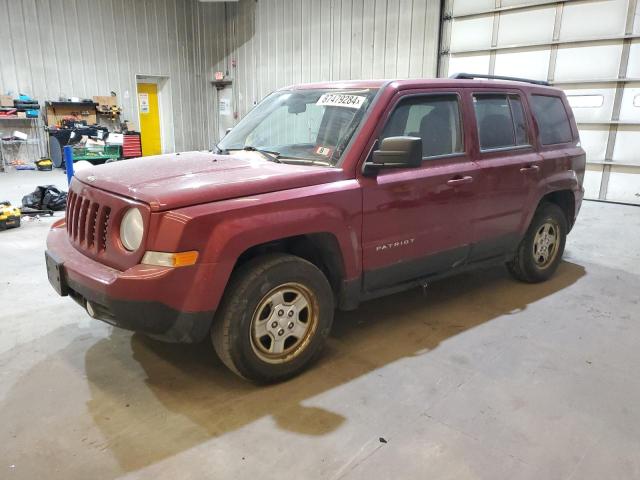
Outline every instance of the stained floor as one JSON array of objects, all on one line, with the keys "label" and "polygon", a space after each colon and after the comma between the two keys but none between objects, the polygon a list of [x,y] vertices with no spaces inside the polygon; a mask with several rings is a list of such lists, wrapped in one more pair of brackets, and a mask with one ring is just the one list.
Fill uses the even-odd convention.
[{"label": "stained floor", "polygon": [[[0,478],[84,479],[88,478],[219,479],[386,479],[390,478],[487,479],[565,479],[640,478],[640,273],[640,208],[586,202],[557,275],[547,283],[530,286],[513,281],[501,267],[436,282],[425,292],[414,290],[366,303],[357,312],[339,313],[325,354],[313,368],[290,382],[264,388],[246,383],[224,369],[208,344],[193,346],[163,344],[92,320],[70,299],[57,297],[47,283],[43,262],[44,241],[51,219],[25,223],[20,229],[0,233]],[[39,183],[65,184],[61,173],[18,172],[0,175],[0,195],[17,201]]]}]

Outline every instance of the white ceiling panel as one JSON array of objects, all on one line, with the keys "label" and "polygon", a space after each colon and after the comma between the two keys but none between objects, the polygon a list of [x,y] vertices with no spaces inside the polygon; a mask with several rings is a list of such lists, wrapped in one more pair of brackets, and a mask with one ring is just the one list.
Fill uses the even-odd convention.
[{"label": "white ceiling panel", "polygon": [[560,40],[570,40],[582,38],[589,38],[618,35],[624,35],[627,10],[627,0],[608,0],[592,1],[582,2],[566,2],[564,7],[560,32]]},{"label": "white ceiling panel", "polygon": [[466,50],[484,48],[490,47],[492,34],[493,20],[492,16],[478,17],[453,21],[451,37],[451,44],[450,48],[454,52],[458,50]]},{"label": "white ceiling panel", "polygon": [[585,174],[583,185],[585,189],[585,197],[590,198],[598,198],[602,179],[602,166],[598,165],[588,165]]},{"label": "white ceiling panel", "polygon": [[[454,21],[451,30],[451,51],[461,53],[449,55],[449,74],[462,71],[543,79],[551,72],[556,85],[565,90],[577,121],[581,139],[589,164],[584,183],[587,198],[598,198],[602,181],[606,181],[607,199],[640,204],[640,124],[640,90],[640,82],[618,82],[622,57],[627,20],[629,5],[633,3],[636,9],[632,32],[640,37],[640,0],[570,0],[545,3],[541,0],[450,0],[458,14],[487,12],[498,6],[506,9],[496,14],[481,15]],[[640,79],[640,38],[632,39],[626,72],[622,72],[626,79]],[[603,166],[597,164],[605,160],[608,148],[613,158],[611,176],[603,177]],[[561,13],[557,42],[552,38],[558,12]],[[615,102],[616,95],[621,95],[620,111]],[[492,37],[496,40],[495,48],[491,48]],[[487,49],[474,53],[463,51]],[[624,170],[621,164],[632,165]],[[616,136],[611,135],[612,129],[616,130]]]},{"label": "white ceiling panel", "polygon": [[513,12],[501,14],[498,29],[498,46],[507,45],[546,42],[552,40],[556,10],[554,6],[549,7],[521,10]]},{"label": "white ceiling panel", "polygon": [[487,53],[477,53],[479,54],[456,55],[449,58],[449,69],[448,74],[449,76],[455,73],[463,73],[488,74],[490,58]]},{"label": "white ceiling panel", "polygon": [[[627,78],[640,78],[640,42],[636,41],[631,43],[629,59],[627,69]],[[640,23],[640,19],[636,14],[636,25]]]},{"label": "white ceiling panel", "polygon": [[632,122],[636,122],[640,123],[640,84],[636,83],[631,83],[626,85],[623,94],[621,106],[620,117],[619,117],[621,121]]},{"label": "white ceiling panel", "polygon": [[610,201],[614,201],[627,203],[640,204],[640,168],[633,168],[613,167],[610,173],[606,199]]},{"label": "white ceiling panel", "polygon": [[453,16],[470,14],[489,11],[495,9],[495,0],[455,0],[453,8]]},{"label": "white ceiling panel", "polygon": [[547,80],[550,51],[547,47],[546,49],[526,49],[510,50],[496,53],[495,74],[500,75],[514,76],[542,80]]},{"label": "white ceiling panel", "polygon": [[555,80],[569,80],[573,79],[580,80],[589,80],[617,78],[622,50],[622,44],[612,44],[569,45],[558,48],[556,64]]},{"label": "white ceiling panel", "polygon": [[614,162],[620,162],[630,164],[635,164],[640,165],[640,126],[621,126],[618,127],[613,155]]},{"label": "white ceiling panel", "polygon": [[[609,88],[578,88],[564,89],[573,110],[577,122],[605,122],[611,119],[615,94],[615,86],[613,85]],[[589,104],[594,106],[580,106]],[[592,99],[592,102],[587,101]]]},{"label": "white ceiling panel", "polygon": [[604,127],[589,126],[581,125],[579,131],[582,146],[585,150],[588,162],[589,161],[601,162],[605,160],[608,133],[608,129]]}]

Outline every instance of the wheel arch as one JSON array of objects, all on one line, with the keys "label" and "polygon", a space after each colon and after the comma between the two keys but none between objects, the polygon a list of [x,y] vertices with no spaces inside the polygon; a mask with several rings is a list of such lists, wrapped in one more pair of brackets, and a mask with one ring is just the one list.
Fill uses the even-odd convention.
[{"label": "wheel arch", "polygon": [[252,259],[265,254],[274,253],[287,253],[305,259],[320,269],[327,278],[337,298],[340,293],[345,276],[346,268],[341,248],[337,238],[332,232],[317,232],[280,238],[252,246],[244,250],[238,257],[233,267],[233,271]]},{"label": "wheel arch", "polygon": [[568,231],[571,231],[574,224],[575,214],[575,195],[573,191],[568,189],[563,190],[558,190],[545,194],[538,203],[538,207],[543,203],[547,202],[549,203],[553,203],[559,206],[564,213],[567,221]]}]

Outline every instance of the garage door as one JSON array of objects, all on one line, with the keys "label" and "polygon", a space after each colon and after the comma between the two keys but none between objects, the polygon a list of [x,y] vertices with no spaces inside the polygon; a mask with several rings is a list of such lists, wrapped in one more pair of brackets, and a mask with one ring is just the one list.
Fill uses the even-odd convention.
[{"label": "garage door", "polygon": [[640,204],[640,0],[567,0],[563,1],[481,0],[447,0],[445,4],[439,72],[444,76],[459,72],[517,76],[545,80],[565,91],[574,110],[588,164],[585,180],[586,197],[594,199]]}]

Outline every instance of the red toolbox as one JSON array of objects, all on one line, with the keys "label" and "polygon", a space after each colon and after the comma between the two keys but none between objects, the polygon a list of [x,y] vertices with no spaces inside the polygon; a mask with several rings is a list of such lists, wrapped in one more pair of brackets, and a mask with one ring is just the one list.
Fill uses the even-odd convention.
[{"label": "red toolbox", "polygon": [[131,132],[124,134],[123,139],[122,155],[125,159],[138,157],[142,157],[141,137],[139,132]]}]

